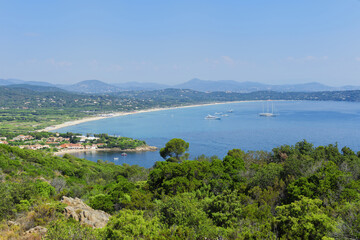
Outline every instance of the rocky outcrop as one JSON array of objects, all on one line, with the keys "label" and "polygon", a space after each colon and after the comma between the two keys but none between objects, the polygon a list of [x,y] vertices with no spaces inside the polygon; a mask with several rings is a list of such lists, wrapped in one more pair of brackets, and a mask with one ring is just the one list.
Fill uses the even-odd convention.
[{"label": "rocky outcrop", "polygon": [[137,147],[134,149],[128,149],[122,150],[125,152],[140,152],[153,151],[157,151],[158,149],[159,148],[152,146],[145,145]]},{"label": "rocky outcrop", "polygon": [[[24,233],[22,237],[16,239],[29,240],[35,240],[39,239],[40,240],[44,238],[48,230],[47,228],[39,226],[37,226],[35,227],[30,229]],[[16,238],[8,238],[10,239],[14,239]],[[2,239],[1,236],[0,239]],[[6,239],[8,239],[7,237]]]},{"label": "rocky outcrop", "polygon": [[84,224],[86,224],[95,228],[100,228],[105,227],[111,215],[103,211],[99,210],[95,210],[90,207],[84,203],[81,199],[77,198],[66,197],[64,196],[62,200],[62,202],[68,205],[64,210],[65,214],[67,217],[71,217],[80,222]]}]

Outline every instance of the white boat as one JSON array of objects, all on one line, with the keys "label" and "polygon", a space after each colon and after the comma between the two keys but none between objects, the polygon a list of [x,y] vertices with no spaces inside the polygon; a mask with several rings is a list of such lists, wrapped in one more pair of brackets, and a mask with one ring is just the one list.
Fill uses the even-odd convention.
[{"label": "white boat", "polygon": [[211,115],[207,115],[205,118],[205,119],[210,120],[220,120],[221,118],[217,116]]},{"label": "white boat", "polygon": [[223,113],[221,112],[215,112],[215,115],[221,115]]},{"label": "white boat", "polygon": [[259,116],[268,117],[272,117],[277,116],[275,114],[271,113],[259,113]]},{"label": "white boat", "polygon": [[114,159],[115,161],[119,159],[117,158],[116,156]]},{"label": "white boat", "polygon": [[226,112],[230,113],[233,113],[233,109],[231,109]]},{"label": "white boat", "polygon": [[263,112],[258,114],[260,115],[258,116],[267,117],[275,117],[276,115],[275,113],[274,115],[273,108],[273,101],[272,104],[272,109],[270,113],[269,108],[269,101],[271,100],[267,101],[267,110],[265,113],[264,106],[263,104]]},{"label": "white boat", "polygon": [[127,156],[127,154],[126,153],[122,153],[121,156]]},{"label": "white boat", "polygon": [[230,116],[227,114],[222,114],[221,116],[226,117]]}]

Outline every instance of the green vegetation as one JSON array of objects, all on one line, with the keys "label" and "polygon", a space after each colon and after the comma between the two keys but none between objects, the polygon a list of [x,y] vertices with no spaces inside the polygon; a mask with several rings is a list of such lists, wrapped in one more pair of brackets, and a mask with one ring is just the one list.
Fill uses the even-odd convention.
[{"label": "green vegetation", "polygon": [[[120,166],[101,161],[96,163],[68,155],[57,157],[41,152],[0,145],[0,220],[0,236],[19,236],[29,228],[40,225],[48,228],[47,239],[243,239],[360,239],[360,152],[356,154],[345,146],[340,152],[336,145],[315,147],[304,140],[292,146],[285,145],[274,149],[270,152],[244,152],[238,149],[231,150],[223,160],[214,157],[200,156],[193,160],[187,160],[184,154],[188,147],[187,143],[180,139],[173,139],[162,150],[167,161],[158,161],[152,169],[126,165]],[[92,229],[71,219],[66,219],[63,214],[64,205],[58,201],[62,196],[79,197],[93,208],[105,211],[113,215],[104,229]],[[17,228],[6,227],[8,219],[21,223]]]}]

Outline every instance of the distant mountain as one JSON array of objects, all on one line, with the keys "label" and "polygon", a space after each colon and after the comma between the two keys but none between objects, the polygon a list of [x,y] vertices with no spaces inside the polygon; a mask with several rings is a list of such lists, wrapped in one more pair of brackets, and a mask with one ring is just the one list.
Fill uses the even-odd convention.
[{"label": "distant mountain", "polygon": [[0,79],[0,86],[6,86],[10,85],[23,84],[37,86],[42,86],[55,87],[55,85],[47,82],[37,81],[27,81],[16,79]]},{"label": "distant mountain", "polygon": [[3,86],[15,84],[21,84],[25,82],[25,81],[17,79],[0,79],[0,86]]},{"label": "distant mountain", "polygon": [[186,89],[190,89],[198,91],[210,92],[217,91],[222,91],[243,92],[250,92],[262,90],[269,90],[267,85],[255,82],[239,82],[231,80],[221,80],[215,81],[195,79],[191,80],[181,84],[175,85],[174,88]]},{"label": "distant mountain", "polygon": [[41,86],[37,85],[21,84],[16,84],[12,85],[7,85],[6,87],[14,89],[26,89],[31,90],[37,92],[68,92],[65,90],[57,87],[49,86]]},{"label": "distant mountain", "polygon": [[[107,83],[97,80],[87,80],[71,85],[59,84],[55,85],[47,82],[33,81],[25,81],[17,79],[0,79],[0,86],[5,86],[22,84],[34,86],[53,87],[52,91],[58,91],[59,88],[68,91],[81,93],[100,94],[115,93],[123,91],[145,91],[162,90],[167,88],[188,89],[205,92],[218,92],[216,91],[233,92],[246,93],[260,91],[294,92],[308,92],[331,91],[360,90],[360,86],[350,86],[350,85],[339,87],[332,87],[317,82],[313,82],[300,84],[293,84],[273,85],[247,81],[241,82],[230,80],[219,80],[215,81],[209,80],[194,79],[177,85],[170,85],[154,83],[129,82],[121,83]],[[30,89],[32,88],[26,87],[26,88]]]},{"label": "distant mountain", "polygon": [[125,83],[114,83],[113,85],[125,90],[129,91],[148,90],[159,90],[164,89],[172,87],[171,86],[163,84],[153,83],[134,82],[127,82]]},{"label": "distant mountain", "polygon": [[91,94],[99,93],[103,94],[104,93],[109,93],[122,91],[125,89],[122,89],[113,85],[97,80],[87,80],[71,85],[59,85],[59,87],[68,91],[84,93],[93,93]]},{"label": "distant mountain", "polygon": [[198,91],[210,92],[219,91],[242,92],[268,91],[289,92],[307,92],[330,91],[357,90],[359,90],[360,86],[331,87],[317,82],[313,82],[301,84],[296,84],[274,85],[264,84],[256,82],[239,82],[231,80],[223,80],[213,81],[207,80],[193,79],[189,81],[181,84],[173,86],[176,88],[185,89],[190,89]]}]

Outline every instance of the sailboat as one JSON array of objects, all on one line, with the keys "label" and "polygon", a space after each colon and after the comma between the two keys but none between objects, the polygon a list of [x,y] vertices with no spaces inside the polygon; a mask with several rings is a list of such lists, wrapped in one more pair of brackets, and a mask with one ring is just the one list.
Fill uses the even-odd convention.
[{"label": "sailboat", "polygon": [[270,113],[269,108],[269,103],[270,99],[267,103],[267,112],[264,111],[264,104],[263,107],[263,112],[258,114],[260,115],[258,116],[267,117],[273,117],[277,116],[273,113],[273,101],[272,104],[272,109]]}]

